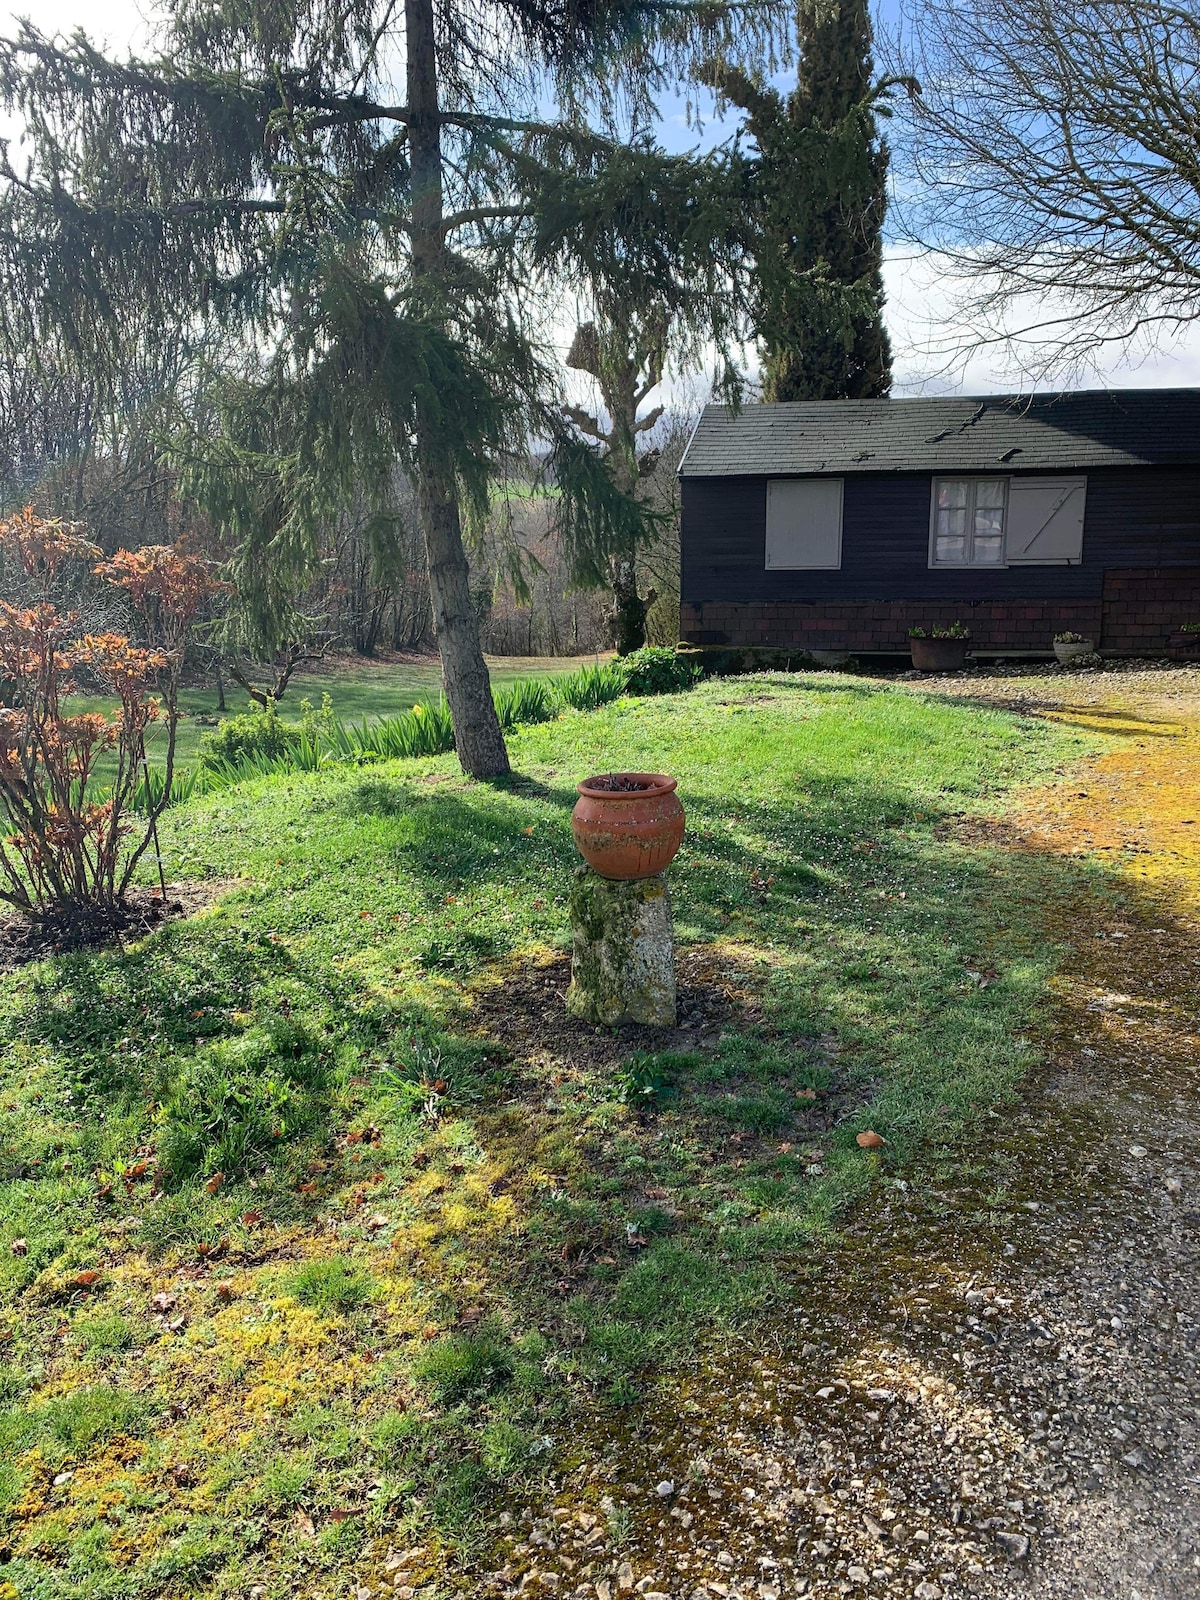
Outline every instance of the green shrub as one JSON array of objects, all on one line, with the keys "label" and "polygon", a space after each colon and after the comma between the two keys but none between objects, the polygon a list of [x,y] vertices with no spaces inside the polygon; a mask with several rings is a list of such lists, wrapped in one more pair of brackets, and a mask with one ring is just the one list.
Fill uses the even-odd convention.
[{"label": "green shrub", "polygon": [[264,712],[256,710],[222,720],[216,728],[202,738],[199,748],[199,763],[202,768],[217,771],[253,760],[276,762],[292,754],[300,739],[300,730],[283,722],[272,702]]},{"label": "green shrub", "polygon": [[639,695],[651,695],[677,692],[691,687],[699,676],[697,668],[670,648],[658,646],[647,646],[618,659],[614,664],[624,675],[627,693]]}]

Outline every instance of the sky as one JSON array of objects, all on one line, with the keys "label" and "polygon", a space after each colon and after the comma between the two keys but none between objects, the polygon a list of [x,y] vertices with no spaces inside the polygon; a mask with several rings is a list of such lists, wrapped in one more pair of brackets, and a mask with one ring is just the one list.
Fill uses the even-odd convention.
[{"label": "sky", "polygon": [[[1023,387],[1012,350],[1002,346],[967,354],[968,331],[955,305],[955,293],[944,263],[931,253],[917,254],[909,247],[893,245],[885,253],[886,317],[894,348],[894,394],[951,393],[979,394]],[[32,14],[43,31],[85,29],[95,42],[104,42],[118,54],[145,41],[154,0],[42,0],[13,7],[12,0],[0,0],[0,19]],[[1200,326],[1171,345],[1108,353],[1089,372],[1061,374],[1063,386],[1157,387],[1200,384]],[[693,147],[701,138],[689,123],[683,99],[663,103],[660,136],[667,147],[681,151]],[[900,0],[879,0],[876,25],[885,29],[898,19]],[[706,117],[705,144],[717,137],[721,129]],[[677,401],[688,404],[687,384],[675,383]],[[945,350],[958,345],[964,353],[948,361]]]}]

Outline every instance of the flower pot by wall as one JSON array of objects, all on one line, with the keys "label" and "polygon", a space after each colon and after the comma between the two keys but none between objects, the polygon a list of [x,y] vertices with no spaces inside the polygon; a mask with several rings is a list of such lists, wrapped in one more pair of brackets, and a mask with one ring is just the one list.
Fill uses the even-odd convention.
[{"label": "flower pot by wall", "polygon": [[909,641],[913,666],[918,670],[928,672],[946,672],[959,670],[964,666],[969,640],[964,638],[910,637]]},{"label": "flower pot by wall", "polygon": [[1065,642],[1056,640],[1053,644],[1054,653],[1060,664],[1067,664],[1083,656],[1092,654],[1096,648],[1092,640],[1085,640],[1074,642]]},{"label": "flower pot by wall", "polygon": [[676,794],[677,780],[666,775],[649,773],[612,773],[590,777],[577,785],[578,798],[572,816],[572,830],[576,846],[590,867],[604,878],[629,881],[658,875],[667,867],[678,851],[685,828],[685,812]]}]

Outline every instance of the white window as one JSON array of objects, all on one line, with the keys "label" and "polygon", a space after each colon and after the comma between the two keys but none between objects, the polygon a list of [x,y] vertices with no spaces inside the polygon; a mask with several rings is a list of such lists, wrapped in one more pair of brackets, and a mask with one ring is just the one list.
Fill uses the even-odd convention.
[{"label": "white window", "polygon": [[1007,557],[1009,564],[1077,564],[1081,561],[1087,478],[1046,478],[1015,478],[1010,482],[1008,504]]},{"label": "white window", "polygon": [[1005,562],[1005,518],[1008,483],[1006,478],[964,478],[935,478],[933,488],[930,565],[935,566],[1003,566]]},{"label": "white window", "polygon": [[839,478],[768,480],[765,563],[766,569],[837,569],[841,564],[843,480]]}]

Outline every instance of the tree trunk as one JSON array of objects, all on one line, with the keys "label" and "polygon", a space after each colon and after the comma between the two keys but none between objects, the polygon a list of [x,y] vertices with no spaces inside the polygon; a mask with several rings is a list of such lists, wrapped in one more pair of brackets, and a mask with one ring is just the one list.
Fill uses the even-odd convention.
[{"label": "tree trunk", "polygon": [[612,584],[615,605],[612,622],[614,644],[618,655],[628,655],[645,645],[647,604],[639,595],[635,562],[627,558],[619,558],[613,563]]},{"label": "tree trunk", "polygon": [[[491,693],[489,677],[480,642],[478,620],[470,595],[468,561],[463,547],[454,466],[439,442],[439,423],[428,397],[419,396],[416,409],[418,496],[427,555],[433,616],[447,697],[453,719],[457,754],[464,771],[476,779],[506,775],[511,767]],[[415,285],[436,287],[443,259],[442,163],[433,0],[405,0],[409,134],[412,194],[412,266]]]}]

